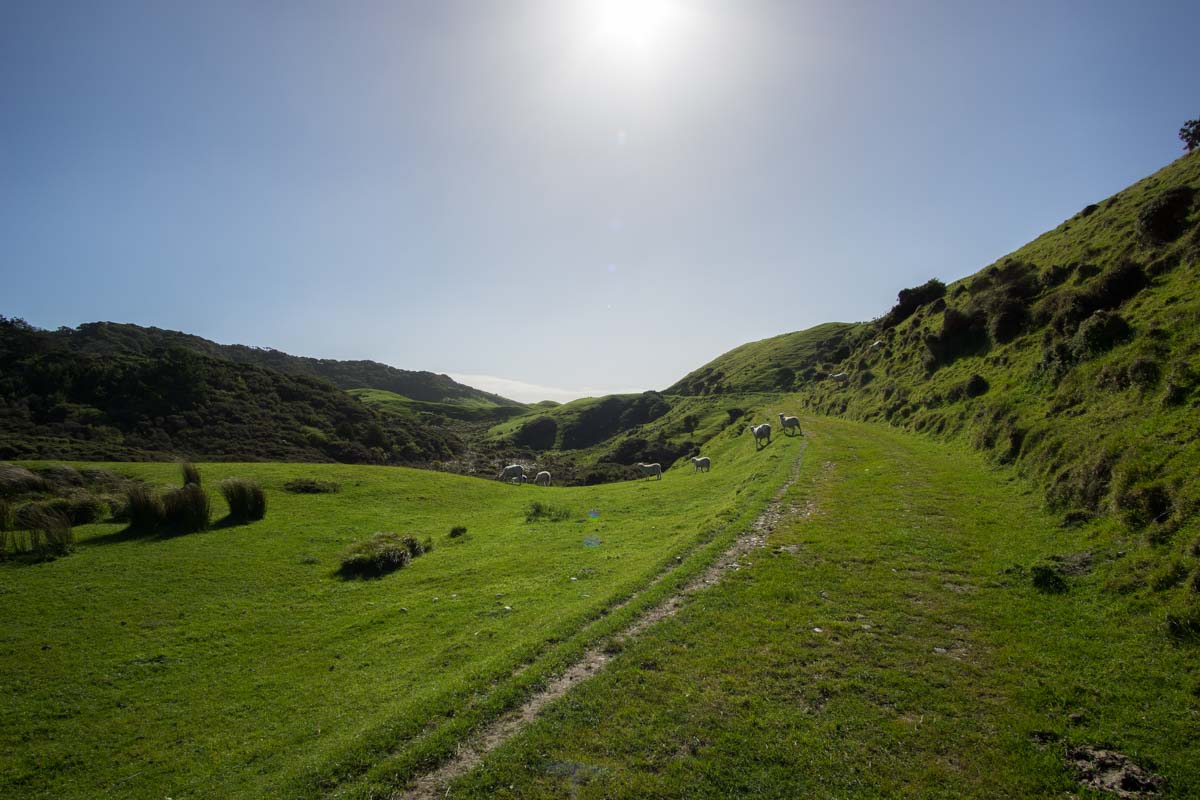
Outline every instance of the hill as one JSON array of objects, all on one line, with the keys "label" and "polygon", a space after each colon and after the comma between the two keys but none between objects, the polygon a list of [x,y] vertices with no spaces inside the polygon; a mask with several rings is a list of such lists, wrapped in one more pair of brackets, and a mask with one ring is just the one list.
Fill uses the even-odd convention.
[{"label": "hill", "polygon": [[[1200,451],[1200,224],[1200,156],[1184,157],[1108,199],[1087,206],[1053,230],[975,274],[946,286],[937,280],[901,291],[896,307],[875,321],[858,325],[826,325],[738,347],[688,376],[667,391],[703,395],[733,387],[794,387],[809,410],[882,422],[946,439],[962,439],[989,453],[997,462],[1012,463],[1042,486],[1049,505],[1074,522],[1109,513],[1131,530],[1144,530],[1151,541],[1168,540],[1200,507],[1200,485],[1194,479]],[[844,371],[844,383],[830,377]]]},{"label": "hill", "polygon": [[367,360],[345,361],[294,356],[278,350],[240,345],[222,345],[200,337],[176,331],[112,322],[86,323],[75,329],[63,328],[51,334],[78,352],[91,355],[146,355],[165,348],[178,347],[196,351],[215,358],[272,369],[286,374],[303,375],[319,378],[343,389],[370,388],[392,392],[419,402],[473,406],[524,407],[520,403],[461,384],[442,374],[398,369],[381,363]]},{"label": "hill", "polygon": [[242,460],[333,461],[356,463],[410,463],[450,457],[463,449],[463,442],[451,431],[375,411],[323,380],[209,356],[190,348],[169,346],[141,349],[77,348],[73,333],[42,331],[0,316],[0,458],[82,458],[128,460],[160,460],[184,456],[197,459]]}]

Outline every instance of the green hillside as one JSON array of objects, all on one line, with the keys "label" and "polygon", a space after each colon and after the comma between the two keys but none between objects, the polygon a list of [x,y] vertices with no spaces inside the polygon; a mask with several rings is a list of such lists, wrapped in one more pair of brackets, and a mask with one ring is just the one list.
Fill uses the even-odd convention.
[{"label": "green hillside", "polygon": [[64,334],[37,330],[17,320],[0,319],[0,458],[51,458],[141,460],[169,460],[184,456],[196,459],[326,461],[357,463],[409,463],[448,458],[465,447],[457,434],[446,428],[377,412],[323,380],[207,356],[190,349],[174,347],[124,353],[103,353],[75,348]]},{"label": "green hillside", "polygon": [[151,327],[108,322],[95,322],[56,331],[54,335],[76,352],[94,355],[134,354],[145,355],[164,348],[179,347],[197,351],[212,357],[267,368],[288,374],[319,378],[343,389],[372,388],[388,391],[422,402],[450,404],[523,407],[520,403],[458,383],[447,376],[424,371],[401,370],[378,362],[364,360],[346,361],[295,356],[277,350],[243,345],[222,345],[194,335]]}]

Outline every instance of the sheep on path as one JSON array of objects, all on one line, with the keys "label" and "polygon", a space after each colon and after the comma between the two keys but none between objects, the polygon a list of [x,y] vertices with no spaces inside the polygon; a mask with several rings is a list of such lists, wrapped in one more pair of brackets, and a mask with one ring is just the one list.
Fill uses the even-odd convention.
[{"label": "sheep on path", "polygon": [[785,434],[792,429],[797,433],[802,435],[802,432],[798,418],[794,416],[786,416],[782,413],[779,413],[779,416],[782,428]]},{"label": "sheep on path", "polygon": [[551,472],[543,470],[537,473],[533,481],[537,486],[550,486],[551,482]]},{"label": "sheep on path", "polygon": [[756,449],[760,449],[759,441],[763,439],[766,439],[766,444],[770,444],[771,440],[771,427],[769,423],[765,423],[756,426],[752,425],[748,427],[754,437]]},{"label": "sheep on path", "polygon": [[692,457],[690,460],[694,467],[694,473],[701,471],[708,472],[710,469],[710,457]]},{"label": "sheep on path", "polygon": [[659,481],[662,477],[662,469],[660,463],[652,463],[648,464],[639,462],[636,466],[639,470],[642,477],[656,475]]},{"label": "sheep on path", "polygon": [[515,478],[524,478],[524,466],[517,464],[506,466],[498,476],[498,480],[509,480]]}]

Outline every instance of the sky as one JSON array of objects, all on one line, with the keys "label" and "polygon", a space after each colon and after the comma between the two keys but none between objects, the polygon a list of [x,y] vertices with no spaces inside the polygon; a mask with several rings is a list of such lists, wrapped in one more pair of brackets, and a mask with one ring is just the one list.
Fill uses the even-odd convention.
[{"label": "sky", "polygon": [[369,2],[0,1],[0,313],[47,329],[103,320],[151,325],[314,357],[377,360],[402,368],[431,370],[524,401],[662,388],[738,344],[832,321],[880,317],[904,287],[971,274],[1069,217],[1181,156],[1178,127],[1200,114],[1194,55],[1200,2],[808,2],[800,0],[448,0]]}]

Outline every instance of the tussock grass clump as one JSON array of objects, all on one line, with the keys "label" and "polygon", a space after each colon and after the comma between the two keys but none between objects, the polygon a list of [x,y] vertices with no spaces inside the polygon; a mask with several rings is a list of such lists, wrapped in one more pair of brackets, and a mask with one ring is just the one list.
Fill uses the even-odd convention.
[{"label": "tussock grass clump", "polygon": [[1183,582],[1189,571],[1188,566],[1181,561],[1173,561],[1154,574],[1150,580],[1151,587],[1156,591],[1164,591],[1170,589]]},{"label": "tussock grass clump", "polygon": [[26,493],[33,493],[45,491],[49,488],[46,480],[23,467],[6,463],[0,463],[0,494],[9,496]]},{"label": "tussock grass clump", "polygon": [[178,533],[190,533],[206,529],[209,525],[211,513],[210,501],[206,492],[198,485],[191,484],[166,492],[162,498],[165,521],[168,527]]},{"label": "tussock grass clump", "polygon": [[74,549],[75,539],[70,520],[64,515],[45,504],[37,503],[20,508],[16,515],[14,530],[0,532],[0,558],[21,555],[30,555],[40,559],[53,558],[68,554]]},{"label": "tussock grass clump", "polygon": [[539,501],[535,501],[527,507],[525,517],[525,522],[533,522],[543,520],[547,520],[556,522],[569,520],[574,514],[568,509],[543,503]]},{"label": "tussock grass clump", "polygon": [[256,481],[240,478],[229,478],[220,482],[219,487],[229,507],[229,516],[236,521],[251,521],[260,520],[265,517],[267,505],[265,493],[261,486]]},{"label": "tussock grass clump", "polygon": [[1068,586],[1065,576],[1060,567],[1053,564],[1039,564],[1031,567],[1031,580],[1033,585],[1038,591],[1049,594],[1061,594],[1068,591]]},{"label": "tussock grass clump", "polygon": [[1106,352],[1132,335],[1132,330],[1127,321],[1118,313],[1105,311],[1097,311],[1080,324],[1072,340],[1072,353],[1077,358],[1087,358]]},{"label": "tussock grass clump", "polygon": [[1166,613],[1166,625],[1168,635],[1177,642],[1183,644],[1200,644],[1200,604],[1193,600],[1189,603],[1179,605]]},{"label": "tussock grass clump", "polygon": [[166,523],[166,516],[162,499],[150,489],[144,486],[134,486],[127,491],[125,509],[130,528],[136,531],[145,532],[151,532],[159,529]]},{"label": "tussock grass clump", "polygon": [[104,506],[100,499],[90,494],[83,492],[75,492],[67,496],[53,499],[48,502],[49,507],[62,514],[74,525],[88,524],[96,521],[102,517]]},{"label": "tussock grass clump", "polygon": [[1174,507],[1170,493],[1166,486],[1159,482],[1150,482],[1129,487],[1118,493],[1114,499],[1116,509],[1123,522],[1131,528],[1138,529],[1155,522],[1159,522],[1170,516]]},{"label": "tussock grass clump", "polygon": [[37,475],[49,484],[59,487],[79,487],[84,485],[84,478],[77,469],[64,465],[51,465],[36,469]]},{"label": "tussock grass clump", "polygon": [[0,499],[0,531],[8,530],[12,526],[13,520],[13,514],[11,505],[6,500]]},{"label": "tussock grass clump", "polygon": [[458,538],[464,536],[468,530],[466,526],[459,525],[452,527],[449,533],[450,538]]},{"label": "tussock grass clump", "polygon": [[184,461],[180,465],[182,476],[182,481],[184,486],[194,485],[201,486],[201,475],[199,470],[195,465],[190,462]]},{"label": "tussock grass clump", "polygon": [[1195,191],[1191,187],[1181,186],[1163,191],[1146,203],[1138,213],[1136,228],[1138,234],[1145,242],[1162,244],[1174,241],[1186,230],[1187,217]]},{"label": "tussock grass clump", "polygon": [[324,481],[312,478],[298,478],[289,481],[284,484],[284,489],[290,493],[305,494],[336,493],[340,490],[340,485],[332,481]]},{"label": "tussock grass clump", "polygon": [[411,537],[389,532],[378,532],[369,539],[351,545],[342,553],[339,574],[344,578],[377,578],[407,566],[411,561],[431,548]]}]

